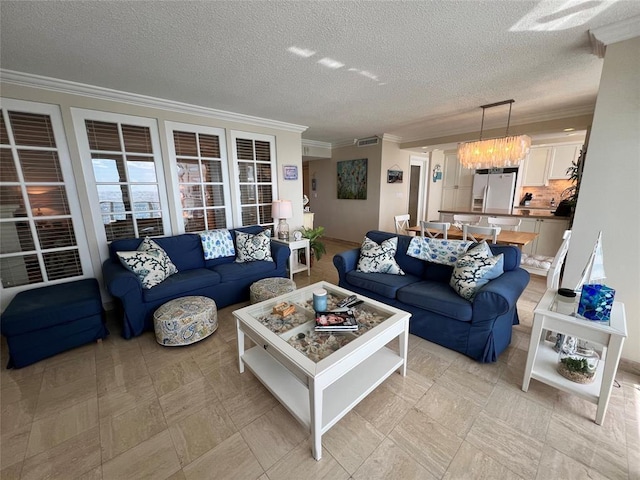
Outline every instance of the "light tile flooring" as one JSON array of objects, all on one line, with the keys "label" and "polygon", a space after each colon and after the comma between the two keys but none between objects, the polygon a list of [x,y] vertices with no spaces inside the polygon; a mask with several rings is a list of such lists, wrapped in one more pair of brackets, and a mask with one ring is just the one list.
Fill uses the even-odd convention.
[{"label": "light tile flooring", "polygon": [[[519,303],[522,325],[515,327],[512,345],[495,364],[482,364],[411,335],[408,377],[393,375],[323,437],[323,459],[317,463],[311,456],[309,435],[250,373],[238,374],[232,306],[219,311],[219,330],[206,340],[189,347],[167,348],[159,346],[151,332],[130,341],[120,338],[116,321],[110,321],[111,336],[100,344],[87,345],[16,371],[1,370],[1,424],[0,479],[48,479],[272,479],[509,479],[640,479],[640,375],[620,370],[604,426],[593,423],[596,406],[533,381],[528,394],[520,391],[533,308],[544,289],[544,280],[534,277]],[[321,280],[338,281],[331,256],[351,245],[327,241],[328,254],[313,266],[311,279],[301,272],[295,276],[299,286]],[[6,365],[7,353],[4,343],[1,361]]]}]

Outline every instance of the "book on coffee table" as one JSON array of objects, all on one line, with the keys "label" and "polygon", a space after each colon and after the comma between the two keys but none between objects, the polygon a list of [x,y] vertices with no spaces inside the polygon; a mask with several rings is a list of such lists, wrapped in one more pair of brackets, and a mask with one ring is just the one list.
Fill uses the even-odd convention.
[{"label": "book on coffee table", "polygon": [[315,318],[316,322],[315,331],[354,331],[358,329],[358,324],[351,310],[344,312],[333,312],[329,311],[323,312],[316,312],[316,316]]}]

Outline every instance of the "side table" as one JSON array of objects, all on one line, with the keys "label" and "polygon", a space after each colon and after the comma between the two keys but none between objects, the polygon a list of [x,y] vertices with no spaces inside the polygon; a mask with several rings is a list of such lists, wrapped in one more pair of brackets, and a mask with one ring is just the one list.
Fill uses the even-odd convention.
[{"label": "side table", "polygon": [[[562,314],[555,311],[556,290],[547,290],[535,309],[531,337],[523,381],[522,390],[527,392],[531,378],[558,389],[578,396],[597,405],[595,423],[601,425],[604,420],[624,341],[627,336],[626,319],[624,305],[620,302],[614,302],[609,323],[599,322]],[[547,330],[579,338],[603,347],[595,379],[591,384],[581,384],[570,381],[557,373],[558,355],[551,343],[545,340]]]},{"label": "side table", "polygon": [[[308,277],[310,274],[310,242],[308,238],[304,238],[300,240],[290,240],[288,241],[272,238],[272,241],[278,242],[287,245],[290,249],[289,265],[290,279],[293,280],[293,274],[307,270]],[[302,249],[305,250],[306,265],[300,263],[298,259],[298,250]]]}]

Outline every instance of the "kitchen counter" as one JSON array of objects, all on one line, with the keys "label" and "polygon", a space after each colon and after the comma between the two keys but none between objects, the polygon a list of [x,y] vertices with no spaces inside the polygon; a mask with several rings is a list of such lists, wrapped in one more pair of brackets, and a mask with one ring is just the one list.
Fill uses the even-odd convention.
[{"label": "kitchen counter", "polygon": [[456,214],[479,215],[484,217],[489,216],[514,217],[521,218],[535,217],[538,218],[559,219],[568,217],[559,217],[552,214],[550,208],[530,207],[518,207],[517,210],[514,206],[515,213],[505,213],[507,210],[490,210],[483,212],[474,212],[466,210],[457,211],[449,210],[439,210],[439,213],[446,214]]}]

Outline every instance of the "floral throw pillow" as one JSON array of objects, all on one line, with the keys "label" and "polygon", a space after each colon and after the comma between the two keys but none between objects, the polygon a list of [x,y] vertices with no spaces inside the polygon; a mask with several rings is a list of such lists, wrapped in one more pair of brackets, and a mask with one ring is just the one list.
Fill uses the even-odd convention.
[{"label": "floral throw pillow", "polygon": [[363,243],[360,250],[360,255],[357,266],[357,271],[365,273],[383,273],[399,275],[406,275],[394,259],[397,248],[398,237],[394,237],[386,240],[379,244],[365,236]]},{"label": "floral throw pillow", "polygon": [[272,261],[271,252],[270,238],[264,231],[254,235],[237,231],[236,234],[236,262],[241,263],[255,261]]},{"label": "floral throw pillow", "polygon": [[228,229],[220,229],[216,230],[206,231],[199,234],[200,236],[204,253],[204,259],[208,260],[231,256],[235,256],[236,252],[231,234]]},{"label": "floral throw pillow", "polygon": [[116,252],[123,266],[137,275],[144,289],[149,289],[159,284],[178,271],[164,250],[154,241],[146,237],[136,251]]},{"label": "floral throw pillow", "polygon": [[504,271],[504,257],[502,253],[494,257],[486,241],[484,241],[469,251],[457,261],[450,279],[450,286],[463,298],[472,301],[480,288],[488,283],[489,281],[499,277]]},{"label": "floral throw pillow", "polygon": [[465,254],[468,248],[473,242],[469,241],[436,239],[428,237],[413,237],[406,252],[408,256],[435,263],[454,266],[460,257]]}]

